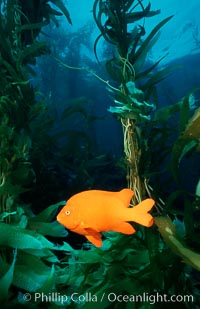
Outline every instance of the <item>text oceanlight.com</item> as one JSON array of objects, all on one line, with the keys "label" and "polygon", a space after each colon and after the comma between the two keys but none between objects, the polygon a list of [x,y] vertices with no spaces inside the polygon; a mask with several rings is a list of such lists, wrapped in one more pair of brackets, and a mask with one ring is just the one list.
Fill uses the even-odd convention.
[{"label": "text oceanlight.com", "polygon": [[55,292],[51,293],[25,293],[23,296],[23,300],[26,302],[47,302],[51,303],[51,302],[63,304],[77,303],[94,302],[100,302],[107,301],[111,303],[115,303],[116,302],[120,303],[129,302],[147,302],[151,304],[162,302],[177,302],[181,303],[181,302],[185,303],[186,302],[191,303],[195,301],[193,295],[174,295],[160,294],[157,292],[154,294],[149,294],[145,292],[141,294],[137,295],[133,295],[117,294],[113,292],[109,293],[104,293],[101,295],[95,295],[91,293],[81,294],[75,292],[70,295],[65,295]]}]

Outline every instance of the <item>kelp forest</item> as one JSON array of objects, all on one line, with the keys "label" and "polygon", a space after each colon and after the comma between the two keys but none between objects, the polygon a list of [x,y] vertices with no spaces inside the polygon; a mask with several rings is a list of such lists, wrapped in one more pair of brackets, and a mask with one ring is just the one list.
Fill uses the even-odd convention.
[{"label": "kelp forest", "polygon": [[[155,11],[150,2],[139,0],[91,0],[93,21],[99,34],[93,41],[92,51],[96,60],[95,69],[86,63],[74,63],[66,56],[61,57],[51,36],[45,35],[46,26],[58,27],[61,19],[73,28],[73,19],[65,1],[59,0],[26,1],[22,0],[0,0],[0,71],[0,279],[0,299],[2,308],[117,308],[181,308],[200,308],[200,179],[197,179],[192,189],[187,184],[193,176],[193,169],[198,168],[200,147],[200,109],[196,103],[200,88],[193,88],[176,102],[162,107],[158,93],[160,83],[181,68],[176,65],[162,66],[163,59],[167,57],[167,52],[154,62],[148,62],[149,55],[159,39],[162,29],[174,18],[170,15],[151,28],[147,27],[145,21],[160,15],[159,0]],[[97,248],[80,235],[71,232],[57,222],[56,216],[69,197],[84,190],[93,189],[117,191],[127,187],[134,191],[131,208],[149,197],[156,202],[151,212],[155,223],[149,228],[133,223],[137,232],[132,235],[110,232],[103,233],[103,247]],[[105,112],[115,119],[121,129],[121,156],[117,157],[103,153],[95,153],[95,142],[91,134],[93,123],[103,121],[101,115],[94,114],[87,103],[90,99],[79,91],[74,99],[69,99],[62,111],[58,125],[56,116],[46,97],[38,86],[40,78],[45,75],[44,66],[38,71],[38,66],[48,58],[52,60],[52,65],[61,69],[71,78],[73,74],[85,76],[85,88],[91,89],[90,83],[100,86],[105,92],[111,103]],[[104,58],[101,62],[101,44],[111,51],[104,54]],[[66,43],[70,46],[70,33],[63,33]],[[75,127],[77,116],[81,123],[80,128]],[[185,169],[186,162],[198,162]]]}]

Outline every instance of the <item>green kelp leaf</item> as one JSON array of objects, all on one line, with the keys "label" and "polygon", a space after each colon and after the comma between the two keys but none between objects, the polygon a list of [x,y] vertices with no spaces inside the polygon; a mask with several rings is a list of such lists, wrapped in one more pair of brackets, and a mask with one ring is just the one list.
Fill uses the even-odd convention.
[{"label": "green kelp leaf", "polygon": [[22,81],[12,82],[11,85],[25,85],[29,84],[31,80],[24,80],[26,81]]},{"label": "green kelp leaf", "polygon": [[[105,278],[105,266],[103,264],[99,264],[99,265],[98,269],[96,266],[94,269],[95,270],[88,273],[86,279],[85,277],[84,284],[87,286],[91,286],[96,287],[101,285]],[[117,277],[117,272],[116,275]],[[89,267],[91,267],[90,265]]]},{"label": "green kelp leaf", "polygon": [[103,37],[103,35],[101,34],[99,35],[98,35],[94,43],[94,54],[98,63],[100,63],[99,59],[97,55],[97,45],[101,37]]},{"label": "green kelp leaf", "polygon": [[93,264],[100,263],[102,260],[102,254],[101,250],[97,248],[98,249],[94,248],[87,251],[85,250],[83,250],[75,252],[75,256],[77,255],[78,260],[85,264]]},{"label": "green kelp leaf", "polygon": [[42,286],[36,291],[42,293],[47,293],[53,290],[54,288],[55,290],[55,269],[54,265],[52,265],[51,270],[46,280]]},{"label": "green kelp leaf", "polygon": [[[84,308],[87,309],[94,309],[94,305],[95,303],[95,309],[103,309],[111,307],[111,303],[108,298],[108,295],[110,291],[110,287],[109,283],[105,282],[104,281],[104,285],[103,283],[102,286],[97,288],[96,286],[89,289],[89,292],[97,296],[98,301],[94,303],[93,302],[87,302],[84,304]],[[114,304],[113,307],[113,308],[117,308]],[[122,305],[121,308],[123,308]]]},{"label": "green kelp leaf", "polygon": [[0,55],[0,64],[4,66],[5,66],[6,69],[11,76],[12,78],[12,80],[17,81],[21,81],[20,77],[16,70],[14,66],[13,66],[7,61],[2,58],[1,57]]},{"label": "green kelp leaf", "polygon": [[176,69],[180,67],[181,66],[175,65],[173,65],[162,69],[157,72],[152,74],[151,77],[148,78],[145,84],[141,87],[144,92],[145,90],[145,96],[144,100],[147,101],[148,101],[151,94],[153,90],[153,87],[158,83],[166,78],[168,74],[172,72]]},{"label": "green kelp leaf", "polygon": [[129,13],[126,7],[126,11],[127,13],[125,14],[126,18],[126,22],[129,23],[133,23],[138,20],[142,19],[144,17],[148,16],[149,11],[150,13],[151,3],[149,3],[144,9],[144,6],[142,11],[134,12],[130,12],[132,11],[131,9]]},{"label": "green kelp leaf", "polygon": [[54,249],[56,246],[41,235],[37,233],[27,229],[21,228],[19,226],[15,226],[10,224],[2,223],[0,223],[0,245],[5,246],[22,249],[44,249],[42,248]]},{"label": "green kelp leaf", "polygon": [[24,289],[25,291],[34,292],[42,287],[45,283],[48,278],[51,271],[50,267],[48,271],[44,270],[39,272],[37,270],[37,263],[36,265],[32,265],[32,267],[24,265],[16,265],[14,275],[13,281],[13,285],[21,289]]},{"label": "green kelp leaf", "polygon": [[0,223],[0,236],[1,234],[0,241],[0,245],[5,246],[22,249],[32,248],[39,249],[37,248],[42,248],[40,241],[31,235],[27,234],[25,229],[19,228],[19,227],[4,223]]},{"label": "green kelp leaf", "polygon": [[45,22],[41,22],[32,24],[29,23],[18,26],[15,26],[15,31],[17,32],[21,32],[25,30],[31,30],[40,29],[48,24]]},{"label": "green kelp leaf", "polygon": [[54,247],[54,250],[65,251],[67,252],[74,251],[74,250],[68,243],[64,242],[63,241],[63,245]]},{"label": "green kelp leaf", "polygon": [[175,113],[180,111],[180,102],[175,103],[177,104],[172,104],[162,108],[159,108],[155,113],[154,119],[152,120],[159,122],[166,122],[170,119],[169,118],[173,116],[174,114]]},{"label": "green kelp leaf", "polygon": [[[35,291],[42,292],[46,293],[44,292],[50,291],[54,287],[55,279],[54,277],[55,271],[54,265],[50,266],[46,265],[40,258],[32,255],[23,251],[22,250],[19,254],[15,270],[13,284],[21,288],[24,288],[26,284],[27,286],[27,290],[30,291]],[[39,282],[37,284],[33,284],[33,288],[31,285],[32,285],[32,280],[35,278],[39,279]],[[27,274],[28,274],[32,275],[34,272],[34,278],[28,278]]]},{"label": "green kelp leaf", "polygon": [[135,81],[137,78],[137,80],[147,78],[149,76],[149,72],[150,74],[167,55],[165,55],[162,57],[152,65],[143,71],[142,72],[138,72],[135,77]]},{"label": "green kelp leaf", "polygon": [[68,10],[67,9],[65,5],[64,5],[62,0],[50,0],[50,2],[51,2],[60,9],[67,19],[70,25],[71,24],[72,26],[72,21]]},{"label": "green kelp leaf", "polygon": [[190,142],[183,147],[182,152],[179,158],[179,163],[185,155],[195,147],[196,147],[197,143],[197,141],[191,140]]},{"label": "green kelp leaf", "polygon": [[20,162],[17,167],[13,171],[10,177],[12,182],[12,183],[16,183],[22,186],[30,185],[31,184],[35,181],[35,173],[33,169],[31,168],[31,164],[28,162]]},{"label": "green kelp leaf", "polygon": [[50,268],[48,265],[46,265],[40,257],[32,255],[31,253],[20,250],[19,251],[17,261],[16,267],[18,265],[22,265],[32,269],[37,272],[40,273],[45,272],[49,272]]},{"label": "green kelp leaf", "polygon": [[[49,250],[62,251],[63,251],[67,253],[74,251],[75,251],[68,243],[64,242],[63,243],[62,245],[58,245],[54,244],[49,241],[44,237],[42,235],[38,234],[39,235],[38,237],[41,241],[42,246],[43,244],[43,248],[36,248],[38,249],[32,248],[24,248],[23,250],[26,252],[31,252],[32,254],[33,255],[43,257],[45,257],[46,261],[48,258],[50,262],[50,260],[55,260],[55,255]],[[57,259],[56,260],[57,262]]]},{"label": "green kelp leaf", "polygon": [[150,11],[151,6],[150,2],[145,8],[142,9],[144,10],[137,12],[131,12],[126,13],[126,22],[129,23],[133,23],[137,21],[138,20],[142,19],[144,17],[150,17],[160,14],[160,10],[152,11]]},{"label": "green kelp leaf", "polygon": [[56,237],[65,237],[69,234],[68,233],[64,226],[63,226],[56,221],[55,221],[48,223],[45,222],[33,221],[32,224],[30,219],[29,222],[28,227],[33,230],[34,230],[39,233],[43,235],[46,235]]},{"label": "green kelp leaf", "polygon": [[172,170],[174,177],[177,180],[175,181],[179,181],[178,171],[180,162],[185,155],[190,151],[197,146],[198,142],[194,140],[189,141],[187,140],[180,139],[173,145],[172,152],[172,163],[171,161]]},{"label": "green kelp leaf", "polygon": [[140,58],[140,57],[143,52],[147,48],[151,41],[158,32],[173,16],[169,16],[163,20],[158,24],[157,24],[151,32],[143,42],[136,52],[133,55],[131,52],[129,58],[131,63],[133,63],[138,59],[136,58]]},{"label": "green kelp leaf", "polygon": [[16,249],[14,252],[14,254],[13,261],[6,273],[0,278],[0,302],[8,297],[8,295],[9,289],[12,283],[13,279],[14,270],[16,261],[17,251]]},{"label": "green kelp leaf", "polygon": [[82,113],[80,114],[84,117],[83,118],[87,119],[88,115],[87,114],[86,106],[87,108],[88,99],[85,97],[78,97],[78,98],[71,100],[70,99],[69,105],[64,110],[61,117],[61,120],[63,120],[67,118],[75,113]]},{"label": "green kelp leaf", "polygon": [[59,132],[59,133],[54,135],[54,137],[58,142],[58,139],[63,138],[64,138],[64,142],[63,149],[61,149],[62,156],[70,156],[75,153],[80,153],[80,144],[88,147],[90,147],[92,141],[90,137],[86,131],[82,130],[77,131],[75,130],[66,130],[63,132]]},{"label": "green kelp leaf", "polygon": [[13,212],[3,212],[0,216],[0,221],[2,221],[3,222],[5,218],[10,216],[11,215],[15,215],[18,213],[15,211]]},{"label": "green kelp leaf", "polygon": [[140,269],[143,268],[150,263],[149,256],[150,253],[149,250],[145,249],[140,249],[135,253],[134,253],[126,255],[126,257],[123,262],[129,267],[131,268],[132,273],[137,274]]},{"label": "green kelp leaf", "polygon": [[190,95],[186,96],[176,103],[174,104],[169,105],[159,109],[155,112],[154,120],[160,122],[165,122],[169,120],[169,118],[173,116],[175,112],[180,112],[180,126],[179,124],[180,130],[178,131],[182,132],[185,128],[189,120],[190,115],[190,111],[193,107],[192,101],[193,95],[194,94],[188,94]]},{"label": "green kelp leaf", "polygon": [[[182,214],[183,216],[183,210],[182,212],[178,209],[174,209],[173,206],[174,205],[176,200],[179,196],[184,196],[182,195],[186,193],[186,192],[182,190],[177,190],[173,191],[166,199],[165,204],[165,209],[166,213],[171,212],[169,213],[173,212],[173,216],[174,215]],[[173,211],[172,209],[173,207]]]},{"label": "green kelp leaf", "polygon": [[[138,294],[142,293],[144,291],[144,287],[142,286],[141,285],[139,280],[135,280],[132,278],[124,278],[126,279],[117,280],[116,278],[116,283],[113,279],[110,283],[107,279],[100,285],[102,286],[92,286],[88,291],[96,296],[99,302],[95,303],[100,305],[96,307],[98,308],[110,308],[111,302],[108,297],[109,294],[111,299],[118,295],[130,295],[133,299],[135,294],[135,300]],[[92,309],[94,308],[94,303],[90,302],[88,302],[84,304],[84,308],[88,309]],[[120,305],[124,302],[119,302],[119,307],[117,306],[112,306],[115,308],[127,308],[126,306],[122,306]],[[131,301],[131,308],[136,308],[133,306],[134,302],[135,301]]]},{"label": "green kelp leaf", "polygon": [[17,225],[17,226],[22,228],[26,228],[28,223],[28,217],[32,215],[32,212],[30,208],[30,205],[26,204],[25,205],[21,204],[19,208],[19,206],[16,207],[16,214],[12,217],[12,221],[11,219],[13,225]]},{"label": "green kelp leaf", "polygon": [[34,256],[38,257],[43,258],[43,260],[53,263],[58,263],[59,261],[59,259],[57,257],[51,250],[45,248],[43,249],[23,249],[23,252],[28,253]]},{"label": "green kelp leaf", "polygon": [[[137,72],[141,72],[140,71],[144,66],[146,64],[146,60],[149,52],[156,43],[158,40],[160,36],[160,32],[155,35],[155,36],[144,49],[143,49],[141,54],[140,55],[136,60],[134,64],[134,68],[136,72],[136,80],[137,78],[138,80],[138,74]],[[147,76],[146,74],[145,79]]]},{"label": "green kelp leaf", "polygon": [[125,278],[122,280],[117,280],[117,281],[111,288],[111,290],[115,293],[119,295],[120,294],[125,291],[129,294],[131,295],[136,294],[136,292],[144,291],[144,288],[142,284],[141,286],[140,280],[132,280],[132,278]]},{"label": "green kelp leaf", "polygon": [[28,219],[26,215],[22,215],[19,222],[18,221],[18,226],[22,228],[26,228],[28,223]]},{"label": "green kelp leaf", "polygon": [[[29,153],[30,148],[31,150],[32,145],[32,141],[29,135],[27,135],[29,134],[24,132],[22,133],[21,133],[15,137],[16,143],[19,149],[18,151],[22,151],[23,154]],[[21,162],[22,164],[27,163],[29,162],[26,161]],[[27,159],[29,159],[28,155],[27,154]]]},{"label": "green kelp leaf", "polygon": [[56,275],[55,282],[56,280],[56,285],[65,284],[65,287],[67,283],[68,285],[68,280],[71,274],[70,273],[70,267],[68,266],[65,267],[60,268],[62,267],[60,267],[56,269]]},{"label": "green kelp leaf", "polygon": [[113,80],[119,82],[120,84],[123,80],[123,76],[121,66],[119,64],[117,59],[115,58],[111,58],[110,60],[106,61],[106,69],[109,75]]},{"label": "green kelp leaf", "polygon": [[45,50],[46,54],[48,50],[47,47],[47,43],[45,42],[36,42],[27,47],[23,50],[22,50],[20,55],[19,53],[19,57],[17,61],[17,67],[20,71],[20,67],[24,61],[25,61],[27,57],[34,57],[44,53]]},{"label": "green kelp leaf", "polygon": [[55,204],[51,205],[42,211],[34,217],[32,217],[30,221],[33,222],[37,221],[38,222],[50,222],[55,216],[60,206],[64,206],[66,203],[66,201],[62,201]]},{"label": "green kelp leaf", "polygon": [[181,240],[180,241],[176,235],[176,228],[169,217],[158,217],[156,218],[155,219],[155,223],[158,227],[158,229],[166,243],[169,245],[173,252],[182,258],[184,262],[190,265],[197,270],[200,271],[200,254],[199,254],[188,248],[183,244]]},{"label": "green kelp leaf", "polygon": [[4,2],[5,7],[4,8],[6,12],[6,22],[7,20],[6,27],[6,32],[11,34],[13,31],[14,30],[16,21],[15,16],[16,12],[14,8],[14,2],[10,0],[8,1],[6,1],[6,6]]},{"label": "green kelp leaf", "polygon": [[183,130],[187,127],[186,126],[188,123],[190,116],[190,95],[188,95],[184,97],[182,101],[182,104],[180,104],[180,116],[179,131],[180,133],[184,131]]},{"label": "green kelp leaf", "polygon": [[14,275],[13,281],[13,285],[19,288],[29,292],[34,292],[38,291],[47,292],[48,286],[51,290],[54,286],[54,278],[53,280],[54,273],[54,266],[50,267],[47,267],[44,263],[44,267],[40,267],[37,260],[36,261],[35,259],[34,264],[30,265],[16,265]]},{"label": "green kelp leaf", "polygon": [[9,180],[5,180],[7,181],[0,187],[0,194],[12,196],[16,196],[27,191],[29,190],[25,188],[21,188],[23,187],[19,185],[13,185]]},{"label": "green kelp leaf", "polygon": [[41,250],[46,248],[47,249],[63,251],[72,251],[73,249],[71,246],[64,242],[63,245],[59,245],[59,246],[54,244],[48,240],[43,236],[42,235],[31,230],[20,228],[19,226],[15,226],[10,224],[2,223],[0,223],[0,245],[5,246],[22,249],[37,249]]},{"label": "green kelp leaf", "polygon": [[[68,277],[63,275],[62,278],[63,279],[68,279],[67,282],[68,286],[73,286],[73,288],[78,288],[83,287],[83,285],[85,278],[87,275],[86,270],[87,272],[87,268],[86,267],[85,271],[80,268],[80,272],[78,271],[77,266],[78,265],[76,260],[73,258],[74,259],[69,259],[68,257],[67,262],[69,264],[68,271]],[[65,267],[64,269],[66,269]]]},{"label": "green kelp leaf", "polygon": [[199,180],[196,187],[195,193],[199,198],[200,196],[200,178]]},{"label": "green kelp leaf", "polygon": [[[95,41],[94,45],[95,47],[95,54],[96,56],[96,52],[97,42],[101,36],[103,36],[105,40],[111,44],[115,44],[114,40],[112,40],[110,36],[108,34],[106,30],[106,28],[102,21],[102,17],[104,14],[105,13],[104,10],[101,9],[102,2],[99,2],[99,0],[95,0],[93,6],[93,17],[96,23],[96,24],[99,29],[101,33],[97,38]],[[97,60],[98,62],[98,57]],[[106,25],[106,22],[105,23]]]},{"label": "green kelp leaf", "polygon": [[195,222],[194,216],[195,218],[194,208],[192,203],[191,202],[190,198],[187,197],[189,196],[185,196],[183,203],[184,211],[184,222],[187,236],[188,235],[195,235],[194,220]]}]

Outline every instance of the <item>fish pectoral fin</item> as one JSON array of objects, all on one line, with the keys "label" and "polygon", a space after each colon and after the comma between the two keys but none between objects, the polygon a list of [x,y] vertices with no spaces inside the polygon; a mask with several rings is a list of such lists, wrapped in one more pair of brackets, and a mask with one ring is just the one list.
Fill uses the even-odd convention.
[{"label": "fish pectoral fin", "polygon": [[101,247],[102,245],[102,238],[101,240],[102,235],[98,232],[90,228],[87,228],[85,229],[88,233],[89,234],[84,236],[93,244],[97,247]]},{"label": "fish pectoral fin", "polygon": [[125,234],[134,234],[136,231],[131,224],[130,224],[126,222],[120,222],[119,224],[111,229],[112,231],[119,232]]}]

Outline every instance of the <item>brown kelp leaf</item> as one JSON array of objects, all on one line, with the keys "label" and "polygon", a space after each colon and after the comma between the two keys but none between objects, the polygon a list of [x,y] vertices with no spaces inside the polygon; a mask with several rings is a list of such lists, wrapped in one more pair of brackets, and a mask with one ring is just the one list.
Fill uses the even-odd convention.
[{"label": "brown kelp leaf", "polygon": [[167,243],[174,253],[181,257],[185,263],[190,265],[194,268],[200,271],[200,254],[199,254],[188,248],[180,241],[176,235],[176,228],[175,226],[169,217],[156,217],[158,218],[154,218],[155,222],[156,226],[157,224],[158,229],[166,243]]},{"label": "brown kelp leaf", "polygon": [[181,160],[185,155],[187,153],[192,149],[195,147],[197,151],[200,151],[200,108],[198,108],[195,112],[191,119],[189,121],[185,129],[179,137],[175,143],[172,150],[172,159],[171,163],[172,165],[172,169],[175,179],[178,180],[178,170],[179,164]]},{"label": "brown kelp leaf", "polygon": [[194,139],[192,140],[197,140],[199,144],[198,147],[198,151],[200,151],[200,108],[198,108],[195,112],[193,116],[189,122],[184,132],[183,131],[182,139],[189,140]]}]

